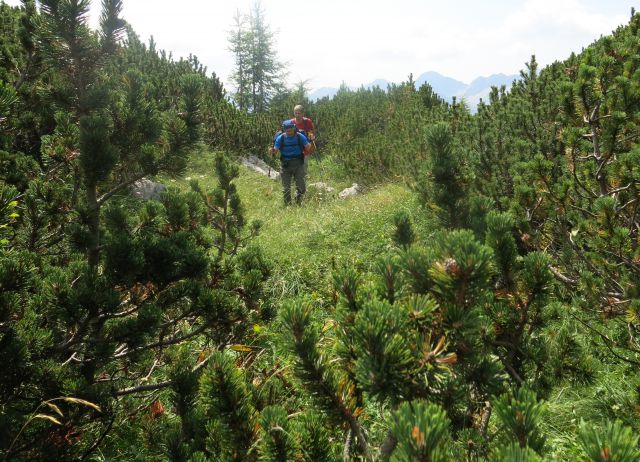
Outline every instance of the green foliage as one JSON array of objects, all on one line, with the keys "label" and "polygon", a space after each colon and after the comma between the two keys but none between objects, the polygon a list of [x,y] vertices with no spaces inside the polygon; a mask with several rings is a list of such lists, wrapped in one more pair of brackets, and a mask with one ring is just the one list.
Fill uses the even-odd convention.
[{"label": "green foliage", "polygon": [[528,447],[541,454],[545,443],[545,438],[542,434],[540,428],[545,409],[545,405],[537,400],[535,393],[521,386],[513,396],[505,394],[496,399],[494,403],[495,410],[500,422],[504,427],[507,439],[513,443],[517,444],[522,448]]},{"label": "green foliage", "polygon": [[638,436],[633,434],[630,428],[626,427],[619,421],[609,422],[604,430],[595,429],[584,423],[581,426],[579,437],[580,443],[589,461],[596,462],[630,462],[636,460],[640,457],[640,452],[638,449]]},{"label": "green foliage", "polygon": [[518,255],[515,240],[512,235],[514,225],[513,218],[508,214],[501,214],[491,211],[486,215],[486,230],[485,243],[493,249],[497,258],[497,267],[500,272],[504,286],[511,287],[513,283],[516,260]]},{"label": "green foliage", "polygon": [[111,133],[110,121],[106,116],[86,116],[81,119],[80,126],[80,161],[87,185],[94,185],[107,179],[115,165],[117,161],[117,153],[109,141],[110,131]]},{"label": "green foliage", "polygon": [[201,126],[202,120],[201,110],[202,102],[202,90],[203,80],[196,74],[188,74],[181,77],[180,86],[183,96],[181,103],[181,113],[188,131],[188,145],[193,145],[201,140],[202,132]]},{"label": "green foliage", "polygon": [[296,364],[301,377],[312,391],[320,406],[330,413],[338,421],[353,418],[355,402],[353,394],[353,387],[348,384],[339,380],[339,373],[329,364],[319,348],[318,343],[321,339],[317,327],[312,320],[310,307],[300,302],[295,302],[283,307],[281,314],[283,324],[292,337],[291,346],[297,357]]},{"label": "green foliage", "polygon": [[356,316],[353,329],[355,354],[357,358],[355,365],[355,375],[363,390],[370,394],[372,398],[382,402],[388,399],[395,403],[406,399],[410,386],[411,378],[417,369],[417,362],[409,346],[412,339],[407,338],[408,326],[408,320],[407,313],[400,308],[385,301],[372,301],[365,304]]},{"label": "green foliage", "polygon": [[454,460],[448,455],[447,444],[449,437],[449,423],[445,413],[439,406],[423,401],[418,400],[405,402],[401,404],[397,411],[392,415],[391,430],[397,441],[397,446],[391,457],[391,461],[422,461],[437,462]]},{"label": "green foliage", "polygon": [[[98,33],[88,28],[88,1],[48,1],[0,6],[0,360],[0,457],[11,461],[104,459],[198,461],[317,460],[637,460],[639,354],[638,219],[639,17],[566,60],[539,70],[534,57],[511,88],[495,88],[473,116],[463,102],[444,103],[427,84],[416,90],[413,79],[385,89],[340,90],[333,100],[307,101],[305,81],[290,90],[282,88],[271,35],[258,5],[247,18],[239,17],[230,42],[238,65],[234,103],[227,101],[222,83],[193,56],[176,61],[151,42],[143,44],[119,17],[122,1],[105,0]],[[356,178],[369,186],[390,181],[408,183],[408,188],[384,183],[347,202],[322,200],[295,210],[280,210],[278,185],[240,170],[227,154],[260,153],[272,140],[274,131],[297,103],[305,104],[316,125],[321,166],[346,183]],[[155,175],[176,183],[158,201],[138,202],[123,195],[135,180]],[[202,143],[227,152],[211,156]],[[266,231],[259,236],[255,218],[262,218]],[[407,189],[416,191],[418,209]]]},{"label": "green foliage", "polygon": [[209,445],[213,444],[225,454],[224,460],[244,460],[251,446],[257,415],[242,371],[235,366],[233,355],[217,352],[212,357],[209,365],[205,370],[200,381],[201,397],[205,415],[211,422],[207,430]]},{"label": "green foliage", "polygon": [[10,186],[0,184],[0,249],[9,246],[15,235],[12,231],[13,226],[19,217],[18,204],[18,193],[16,189]]},{"label": "green foliage", "polygon": [[433,290],[441,299],[444,304],[461,307],[469,307],[474,305],[484,294],[493,271],[494,265],[492,261],[493,254],[491,249],[481,244],[476,240],[471,232],[464,230],[457,230],[444,235],[438,243],[441,250],[441,258],[433,264],[429,272],[434,284]]},{"label": "green foliage", "polygon": [[[179,175],[187,167],[187,157],[200,142],[205,111],[222,100],[223,91],[214,74],[210,79],[195,57],[175,62],[151,42],[147,49],[130,30],[127,44],[122,42],[125,23],[119,17],[121,1],[103,2],[100,32],[92,32],[87,26],[88,2],[40,2],[25,2],[21,9],[0,8],[9,12],[12,26],[1,31],[1,37],[16,32],[8,49],[16,57],[9,68],[1,60],[2,171],[0,186],[2,192],[0,280],[0,357],[15,361],[2,377],[0,456],[11,460],[71,460],[92,457],[95,450],[132,455],[129,460],[160,457],[161,452],[177,460],[187,460],[187,454],[206,454],[205,406],[198,407],[198,378],[209,355],[196,364],[185,344],[245,343],[247,317],[260,318],[269,265],[258,251],[246,252],[237,266],[231,255],[222,266],[210,256],[217,233],[206,228],[205,208],[197,195],[169,190],[159,202],[140,203],[122,196],[128,186],[141,177],[161,173]],[[85,409],[61,410],[65,417],[58,426],[52,419],[29,420],[39,404],[58,396],[74,396],[99,405],[103,413],[91,416]],[[158,393],[171,387],[171,408],[164,409]],[[237,196],[229,207],[237,214],[243,209]],[[162,420],[165,411],[179,416],[170,424]],[[152,394],[150,404],[139,395],[149,389]],[[151,420],[139,415],[150,408]]]},{"label": "green foliage", "polygon": [[445,123],[439,123],[427,128],[425,136],[429,156],[429,160],[425,165],[426,171],[422,171],[416,179],[416,188],[422,204],[429,207],[434,207],[444,226],[454,228],[463,226],[467,220],[468,209],[467,200],[469,176],[464,170],[463,157],[454,143],[453,133],[450,126]]},{"label": "green foliage", "polygon": [[318,148],[323,154],[335,159],[349,175],[361,184],[370,184],[404,176],[417,179],[428,156],[426,144],[423,135],[425,125],[446,119],[447,106],[443,100],[435,96],[427,85],[416,91],[413,82],[408,81],[385,89],[377,87],[352,91],[343,86],[332,100],[324,99],[307,106],[307,112],[313,118],[318,138]]},{"label": "green foliage", "polygon": [[294,437],[291,432],[292,431],[286,411],[281,406],[271,406],[264,409],[261,414],[261,426],[264,432],[263,438],[261,443],[259,460],[285,462],[295,459],[296,447],[296,442]]},{"label": "green foliage", "polygon": [[214,99],[210,96],[205,99],[200,111],[204,141],[211,147],[238,155],[245,155],[249,153],[260,156],[264,153],[266,161],[267,148],[272,144],[275,131],[280,127],[282,116],[274,116],[271,112],[249,113],[236,107],[231,103],[221,98]]},{"label": "green foliage", "polygon": [[393,237],[395,244],[406,250],[415,240],[416,236],[411,219],[411,216],[404,210],[398,212],[394,217],[394,223],[396,227],[396,230]]},{"label": "green foliage", "polygon": [[37,175],[39,168],[34,159],[21,153],[11,153],[4,151],[0,151],[0,164],[2,172],[1,180],[6,184],[13,186],[21,192],[27,190],[29,181]]},{"label": "green foliage", "polygon": [[17,100],[17,96],[14,89],[10,86],[4,83],[5,82],[0,82],[0,128],[5,123],[8,116],[10,115],[12,106],[14,105]]},{"label": "green foliage", "polygon": [[379,291],[384,298],[391,304],[395,303],[396,299],[400,298],[402,294],[402,287],[403,283],[402,278],[402,269],[398,258],[394,256],[386,256],[377,260],[376,267],[379,277]]},{"label": "green foliage", "polygon": [[312,462],[320,460],[337,460],[332,451],[331,445],[327,444],[329,440],[330,436],[325,427],[325,423],[320,414],[314,411],[306,411],[296,420],[297,432],[300,437],[300,448],[305,462]]},{"label": "green foliage", "polygon": [[538,462],[542,461],[541,457],[533,450],[528,447],[522,447],[515,443],[512,443],[511,445],[497,450],[489,459],[492,462]]},{"label": "green foliage", "polygon": [[261,224],[256,221],[250,224],[251,228],[247,235],[243,235],[245,225],[244,208],[241,203],[234,181],[239,175],[238,166],[230,162],[221,152],[216,156],[215,171],[218,182],[218,187],[210,193],[203,192],[197,181],[192,180],[191,185],[192,190],[201,196],[207,211],[207,223],[215,229],[217,236],[214,243],[219,259],[224,255],[236,255],[241,245],[258,234]]},{"label": "green foliage", "polygon": [[412,291],[417,294],[426,294],[433,288],[433,281],[429,274],[429,270],[436,258],[435,251],[431,248],[426,248],[418,246],[411,246],[402,256],[401,262],[407,279]]}]

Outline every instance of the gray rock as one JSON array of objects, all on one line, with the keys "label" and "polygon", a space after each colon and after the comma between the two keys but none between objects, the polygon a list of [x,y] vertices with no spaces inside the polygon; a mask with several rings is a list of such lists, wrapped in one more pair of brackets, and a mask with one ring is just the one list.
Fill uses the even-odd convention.
[{"label": "gray rock", "polygon": [[254,171],[262,175],[268,176],[270,178],[276,180],[280,179],[280,175],[278,171],[264,162],[263,160],[254,155],[250,155],[240,159],[241,164]]},{"label": "gray rock", "polygon": [[351,187],[345,189],[338,194],[339,199],[344,199],[350,197],[358,195],[361,191],[361,187],[356,183],[353,183]]},{"label": "gray rock", "polygon": [[160,200],[162,194],[167,191],[167,187],[163,184],[154,182],[146,178],[142,178],[134,183],[130,187],[130,192],[132,196],[138,199],[143,200]]}]

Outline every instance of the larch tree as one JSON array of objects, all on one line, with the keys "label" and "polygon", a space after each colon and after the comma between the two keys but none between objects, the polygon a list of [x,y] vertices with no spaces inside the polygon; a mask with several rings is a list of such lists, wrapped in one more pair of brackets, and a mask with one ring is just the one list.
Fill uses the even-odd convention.
[{"label": "larch tree", "polygon": [[237,105],[240,109],[259,113],[267,111],[271,100],[283,88],[284,71],[285,65],[279,61],[275,49],[275,35],[266,22],[265,13],[258,1],[248,14],[243,15],[238,11],[234,18],[234,25],[229,38],[230,45],[229,50],[234,54],[236,68],[232,76],[232,80],[236,88],[234,98]]}]

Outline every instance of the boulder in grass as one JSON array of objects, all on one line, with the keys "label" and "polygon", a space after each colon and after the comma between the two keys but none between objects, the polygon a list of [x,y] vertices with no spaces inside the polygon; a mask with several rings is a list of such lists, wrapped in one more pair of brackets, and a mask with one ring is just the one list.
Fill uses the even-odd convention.
[{"label": "boulder in grass", "polygon": [[130,190],[131,195],[136,198],[142,200],[160,200],[162,194],[166,192],[167,188],[164,184],[154,182],[146,178],[142,178],[131,185]]},{"label": "boulder in grass", "polygon": [[250,155],[240,159],[241,164],[254,171],[262,175],[267,176],[272,179],[277,180],[280,178],[280,175],[276,168],[271,167],[265,162],[261,159],[254,155]]},{"label": "boulder in grass", "polygon": [[353,183],[351,187],[345,189],[338,194],[339,198],[342,199],[346,199],[346,198],[358,195],[361,191],[361,187],[356,183]]}]

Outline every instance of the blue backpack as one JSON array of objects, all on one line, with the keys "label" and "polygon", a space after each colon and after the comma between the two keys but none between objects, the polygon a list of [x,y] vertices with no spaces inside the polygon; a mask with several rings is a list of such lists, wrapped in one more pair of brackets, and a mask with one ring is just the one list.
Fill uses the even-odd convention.
[{"label": "blue backpack", "polygon": [[[286,134],[281,129],[274,135],[274,144],[280,151],[282,156],[282,150],[284,146],[285,138]],[[295,128],[295,136],[297,140],[298,144],[300,148],[300,156],[303,157],[304,155],[304,145],[301,137],[299,132],[297,128]],[[280,139],[279,146],[275,144],[277,139],[279,135],[284,135]]]}]

